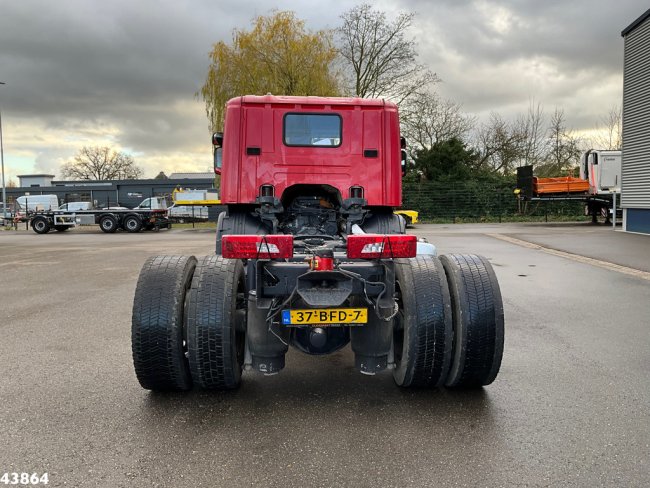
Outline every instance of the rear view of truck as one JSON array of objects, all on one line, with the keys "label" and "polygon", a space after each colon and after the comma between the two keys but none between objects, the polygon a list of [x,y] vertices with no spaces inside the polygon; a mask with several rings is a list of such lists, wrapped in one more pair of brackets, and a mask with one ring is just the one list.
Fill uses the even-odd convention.
[{"label": "rear view of truck", "polygon": [[153,390],[186,390],[194,386],[210,389],[238,388],[245,369],[271,375],[283,370],[289,347],[311,355],[329,354],[351,345],[356,369],[369,376],[390,368],[397,385],[404,387],[478,387],[492,383],[498,374],[503,350],[504,323],[502,299],[492,265],[482,256],[454,254],[435,257],[432,247],[405,233],[405,219],[392,213],[401,203],[401,150],[397,106],[386,101],[338,98],[251,96],[231,100],[227,106],[224,134],[215,134],[215,170],[221,174],[221,201],[228,209],[219,216],[214,254],[197,259],[193,256],[157,256],[149,258],[142,269],[135,294],[132,323],[132,347],[135,372],[142,387]]}]

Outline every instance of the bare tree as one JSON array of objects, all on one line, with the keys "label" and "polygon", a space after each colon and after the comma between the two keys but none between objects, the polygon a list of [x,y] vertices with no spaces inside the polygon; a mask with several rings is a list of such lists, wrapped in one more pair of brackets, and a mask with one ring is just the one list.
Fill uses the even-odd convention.
[{"label": "bare tree", "polygon": [[428,85],[439,81],[438,77],[425,66],[417,63],[416,42],[405,37],[405,32],[411,25],[414,13],[400,13],[392,23],[388,21],[384,12],[374,10],[370,4],[363,4],[353,8],[341,16],[343,23],[337,30],[337,42],[340,55],[343,61],[344,71],[348,73],[348,92],[361,97],[385,97],[399,104]]},{"label": "bare tree", "polygon": [[465,140],[468,133],[474,126],[476,122],[475,118],[462,112],[460,104],[447,99],[441,99],[435,92],[424,92],[416,94],[405,102],[400,111],[400,119],[402,126],[402,131],[409,141],[409,147],[416,149],[430,148],[437,143],[454,139]]},{"label": "bare tree", "polygon": [[520,165],[536,165],[543,162],[548,152],[548,145],[547,132],[545,128],[545,119],[543,109],[540,103],[536,103],[531,99],[527,114],[518,117],[515,123],[518,131],[522,137],[521,158]]},{"label": "bare tree", "polygon": [[580,148],[580,141],[573,131],[567,128],[565,119],[564,110],[556,107],[550,119],[550,125],[548,129],[548,142],[549,146],[547,155],[544,164],[537,166],[537,174],[540,176],[559,176],[571,172],[578,163],[581,151]]},{"label": "bare tree", "polygon": [[61,171],[63,177],[68,179],[91,180],[132,179],[139,178],[143,173],[142,169],[137,166],[131,156],[122,152],[118,152],[108,147],[84,146],[79,151],[72,161],[64,164]]},{"label": "bare tree", "polygon": [[600,135],[596,137],[594,141],[598,149],[619,150],[622,148],[622,112],[621,107],[617,105],[612,107],[605,116],[601,117],[599,127]]},{"label": "bare tree", "polygon": [[523,158],[526,137],[520,126],[516,123],[510,123],[497,113],[491,113],[488,122],[481,125],[477,131],[475,144],[479,154],[477,170],[492,171],[504,174],[511,174]]}]

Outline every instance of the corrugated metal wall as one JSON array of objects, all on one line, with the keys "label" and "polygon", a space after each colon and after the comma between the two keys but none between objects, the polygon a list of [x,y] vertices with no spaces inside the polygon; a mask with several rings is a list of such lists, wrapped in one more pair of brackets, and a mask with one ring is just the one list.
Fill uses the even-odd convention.
[{"label": "corrugated metal wall", "polygon": [[624,37],[624,83],[623,106],[623,145],[621,203],[623,208],[650,208],[650,17]]}]

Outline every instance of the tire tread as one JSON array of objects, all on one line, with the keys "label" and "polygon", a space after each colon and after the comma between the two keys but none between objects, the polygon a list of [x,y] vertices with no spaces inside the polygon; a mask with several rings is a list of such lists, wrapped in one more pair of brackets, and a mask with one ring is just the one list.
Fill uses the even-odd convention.
[{"label": "tire tread", "polygon": [[469,254],[451,254],[440,257],[447,273],[454,311],[455,349],[452,367],[446,386],[475,387],[485,386],[493,382],[499,372],[503,351],[504,329],[504,320],[502,299],[496,276],[489,261],[485,257]]},{"label": "tire tread", "polygon": [[238,387],[241,379],[241,368],[233,354],[233,342],[235,322],[233,314],[238,281],[243,273],[242,261],[225,259],[217,255],[203,257],[199,264],[188,297],[187,321],[188,325],[188,345],[190,369],[195,384],[204,389],[232,389]]},{"label": "tire tread", "polygon": [[163,255],[148,258],[143,266],[136,287],[132,316],[132,353],[136,375],[143,388],[162,391],[190,389],[192,385],[187,362],[183,349],[183,325],[185,294],[196,266],[196,258],[192,256],[171,256]]},{"label": "tire tread", "polygon": [[[443,385],[450,364],[452,331],[450,298],[443,268],[437,258],[428,256],[420,256],[406,260],[399,260],[397,264],[402,281],[402,292],[406,318],[404,327],[411,327],[415,333],[413,341],[407,340],[407,334],[405,330],[405,342],[409,342],[410,351],[407,357],[412,358],[412,363],[407,365],[407,371],[400,386],[434,387]],[[408,324],[411,313],[415,313],[411,324]],[[405,296],[405,293],[412,293],[411,297]]]}]

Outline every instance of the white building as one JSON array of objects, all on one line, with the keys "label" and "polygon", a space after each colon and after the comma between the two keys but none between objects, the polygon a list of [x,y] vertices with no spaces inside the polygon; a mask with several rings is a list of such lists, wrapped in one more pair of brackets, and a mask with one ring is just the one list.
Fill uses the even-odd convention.
[{"label": "white building", "polygon": [[52,181],[56,175],[44,174],[34,174],[32,175],[18,175],[20,187],[48,187],[52,186]]}]

